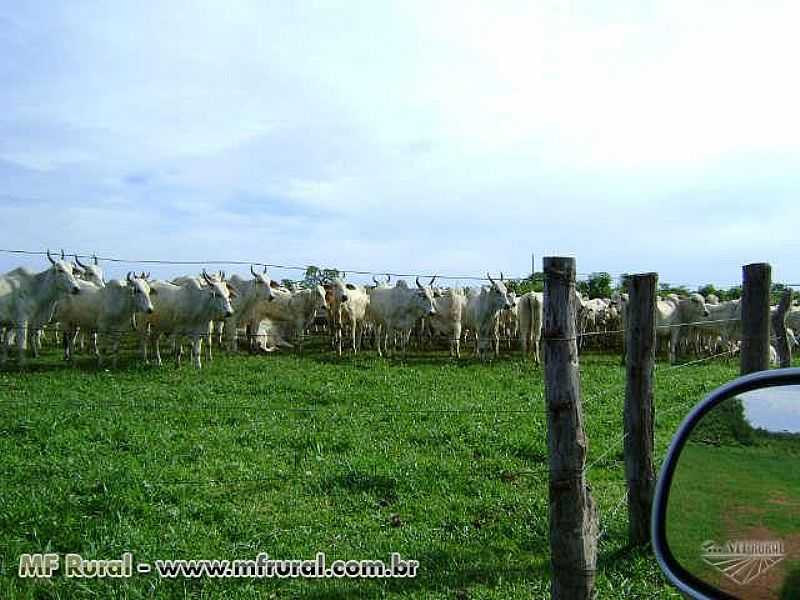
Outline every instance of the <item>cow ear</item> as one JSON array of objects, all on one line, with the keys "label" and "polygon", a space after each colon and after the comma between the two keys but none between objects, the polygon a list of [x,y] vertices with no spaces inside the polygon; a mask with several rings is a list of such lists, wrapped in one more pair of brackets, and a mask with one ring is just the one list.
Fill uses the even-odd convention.
[{"label": "cow ear", "polygon": [[235,287],[233,286],[228,282],[226,282],[226,284],[229,294],[230,297],[237,297],[239,294]]},{"label": "cow ear", "polygon": [[347,289],[352,290],[356,290],[356,286],[355,285],[351,283],[347,283],[346,286]]},{"label": "cow ear", "polygon": [[280,286],[276,281],[272,280],[270,280],[270,287],[274,289],[279,289],[280,287]]}]

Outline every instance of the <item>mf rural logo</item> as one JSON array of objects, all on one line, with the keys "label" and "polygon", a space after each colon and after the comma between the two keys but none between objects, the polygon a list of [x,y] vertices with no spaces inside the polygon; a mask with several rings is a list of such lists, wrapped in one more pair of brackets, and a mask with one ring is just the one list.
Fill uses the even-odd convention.
[{"label": "mf rural logo", "polygon": [[703,542],[701,556],[704,562],[716,568],[727,577],[739,585],[748,584],[777,564],[782,561],[785,555],[783,541],[764,541],[746,540],[744,541],[729,541],[723,545],[718,545],[712,541]]}]

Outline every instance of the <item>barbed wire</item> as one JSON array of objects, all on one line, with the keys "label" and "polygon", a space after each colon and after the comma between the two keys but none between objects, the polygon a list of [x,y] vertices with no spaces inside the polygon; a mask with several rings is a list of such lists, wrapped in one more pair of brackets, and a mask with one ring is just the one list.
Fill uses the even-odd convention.
[{"label": "barbed wire", "polygon": [[[286,270],[307,272],[309,267],[315,266],[321,271],[331,268],[310,264],[305,266],[269,263],[258,260],[247,261],[230,259],[184,260],[156,259],[136,259],[122,258],[81,253],[69,253],[67,258],[76,256],[81,259],[96,259],[100,261],[122,264],[128,264],[180,266],[245,266],[249,265]],[[398,273],[387,271],[376,271],[360,269],[336,268],[334,269],[341,273],[376,277],[389,275],[395,278],[406,277],[419,277],[451,280],[490,281],[486,276],[466,275],[455,275],[431,273]],[[0,249],[0,253],[34,256],[47,256],[47,251],[36,251],[9,249]],[[520,281],[528,279],[528,276],[520,277],[503,278],[508,281]]]},{"label": "barbed wire", "polygon": [[[137,264],[148,265],[183,266],[246,266],[250,265],[285,270],[306,272],[310,266],[315,266],[322,271],[327,268],[311,263],[305,266],[290,264],[267,263],[261,260],[214,259],[201,260],[173,259],[135,259],[84,253],[72,253],[67,256],[76,256],[81,259],[95,259],[112,263],[133,265]],[[341,273],[368,276],[417,277],[423,277],[430,278],[435,276],[440,279],[447,280],[488,281],[488,277],[477,275],[459,275],[428,273],[404,273],[363,269],[338,268],[334,268]],[[631,273],[611,273],[604,271],[581,272],[576,275],[577,281],[584,281],[598,273],[606,273],[614,279],[621,281]],[[31,256],[46,256],[47,251],[38,251],[18,249],[0,248],[0,253]],[[517,282],[530,280],[531,275],[516,277],[511,277],[506,280]],[[705,284],[681,284],[675,287],[684,287],[688,289],[699,289]],[[733,288],[741,286],[741,282],[727,284],[718,284],[723,288]],[[800,284],[788,283],[782,285],[789,287],[800,287]]]}]

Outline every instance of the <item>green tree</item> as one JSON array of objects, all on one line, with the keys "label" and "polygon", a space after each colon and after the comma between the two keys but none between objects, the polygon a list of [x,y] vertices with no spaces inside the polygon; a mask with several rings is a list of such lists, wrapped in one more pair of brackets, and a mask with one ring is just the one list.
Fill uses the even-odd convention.
[{"label": "green tree", "polygon": [[612,294],[612,278],[610,274],[606,272],[592,272],[586,280],[577,281],[576,286],[582,295],[587,296],[591,299],[596,298],[609,298]]},{"label": "green tree", "polygon": [[312,265],[307,267],[302,284],[305,287],[312,287],[316,285],[323,285],[331,283],[338,278],[344,278],[344,274],[338,270],[329,268],[321,269],[316,266]]}]

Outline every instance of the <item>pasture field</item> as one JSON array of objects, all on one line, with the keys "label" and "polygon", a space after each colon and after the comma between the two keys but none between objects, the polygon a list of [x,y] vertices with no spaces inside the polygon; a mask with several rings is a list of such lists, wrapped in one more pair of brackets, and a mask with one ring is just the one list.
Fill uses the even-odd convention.
[{"label": "pasture field", "polygon": [[[229,356],[220,353],[202,369],[143,366],[131,355],[114,371],[98,370],[84,357],[76,368],[65,366],[54,348],[21,372],[12,367],[0,372],[0,598],[339,598],[362,597],[503,599],[545,597],[549,586],[546,423],[542,369],[511,356],[487,364],[447,358],[445,353],[417,353],[405,360],[381,359],[371,352],[337,358],[327,348],[311,347],[303,355]],[[598,584],[600,598],[679,598],[666,583],[649,551],[627,549],[622,452],[624,373],[617,355],[593,353],[581,357],[585,423],[589,442],[588,477],[602,516]],[[22,580],[16,576],[21,552],[78,552],[85,558],[118,558],[127,550],[137,559],[253,559],[260,551],[281,559],[307,559],[322,551],[333,559],[388,559],[391,551],[421,563],[416,579],[370,580],[280,580],[162,579],[147,574],[124,580]],[[656,450],[660,460],[681,418],[705,393],[739,373],[737,359],[671,369],[660,361],[657,370]]]}]

